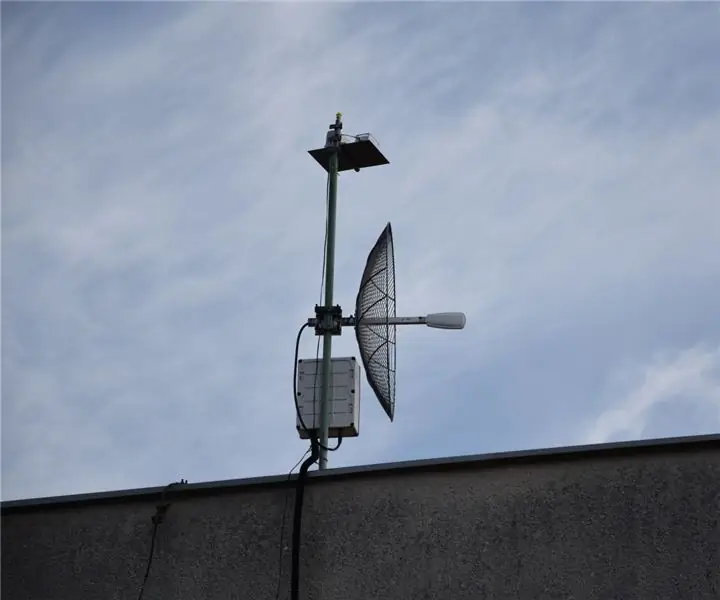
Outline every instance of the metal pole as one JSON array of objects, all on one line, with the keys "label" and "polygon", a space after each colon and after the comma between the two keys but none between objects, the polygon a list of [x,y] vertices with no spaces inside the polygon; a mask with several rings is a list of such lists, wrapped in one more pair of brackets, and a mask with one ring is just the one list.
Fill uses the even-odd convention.
[{"label": "metal pole", "polygon": [[[325,307],[330,309],[333,305],[336,215],[337,187],[339,160],[338,156],[342,125],[340,112],[336,117],[333,151],[330,157],[328,173],[327,239],[326,251],[325,294]],[[327,453],[329,434],[331,399],[331,372],[332,334],[326,330],[323,337],[323,354],[320,405],[320,446],[319,469],[323,470],[327,468]]]}]

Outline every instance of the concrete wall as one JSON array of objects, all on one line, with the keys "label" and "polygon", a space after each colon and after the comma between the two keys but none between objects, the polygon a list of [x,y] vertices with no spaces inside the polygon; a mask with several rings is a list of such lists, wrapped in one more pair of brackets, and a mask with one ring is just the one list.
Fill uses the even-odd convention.
[{"label": "concrete wall", "polygon": [[[308,483],[304,515],[302,598],[315,600],[420,599],[576,599],[719,600],[720,591],[720,436],[700,440],[468,460],[316,476]],[[146,564],[158,490],[77,501],[59,501],[33,506],[5,502],[2,523],[2,600],[102,600],[136,598]],[[155,556],[144,600],[275,599],[278,577],[281,517],[288,497],[280,599],[288,598],[292,489],[276,478],[252,483],[189,487],[177,496],[158,532]]]}]

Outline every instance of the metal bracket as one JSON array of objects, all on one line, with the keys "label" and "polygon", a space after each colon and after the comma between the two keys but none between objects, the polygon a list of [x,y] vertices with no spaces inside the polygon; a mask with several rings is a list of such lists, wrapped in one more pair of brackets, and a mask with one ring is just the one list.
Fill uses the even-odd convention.
[{"label": "metal bracket", "polygon": [[315,334],[319,336],[329,332],[332,335],[341,335],[342,331],[342,309],[339,305],[327,307],[316,305],[315,308],[316,319],[311,320],[315,330]]},{"label": "metal bracket", "polygon": [[[342,117],[341,113],[337,113],[335,123],[329,126],[328,139],[331,139],[333,143],[333,146],[338,147],[341,145],[343,124],[341,119]],[[330,131],[335,132],[330,135]]]},{"label": "metal bracket", "polygon": [[175,486],[188,484],[187,480],[181,479],[180,481],[171,483],[169,484],[162,490],[161,501],[157,506],[155,515],[151,518],[153,525],[158,526],[163,522],[166,514],[171,504],[166,498],[171,488]]}]

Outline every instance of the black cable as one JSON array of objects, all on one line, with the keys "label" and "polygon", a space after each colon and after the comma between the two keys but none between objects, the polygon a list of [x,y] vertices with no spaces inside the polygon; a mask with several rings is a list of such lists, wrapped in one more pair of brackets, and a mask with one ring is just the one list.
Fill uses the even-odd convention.
[{"label": "black cable", "polygon": [[149,555],[147,563],[146,571],[139,591],[138,600],[142,600],[144,592],[145,586],[147,582],[151,569],[154,552],[155,541],[156,537],[157,529],[159,523],[154,521],[153,526]]},{"label": "black cable", "polygon": [[168,484],[162,491],[161,502],[157,505],[155,515],[151,518],[153,526],[149,554],[146,569],[139,591],[138,600],[142,600],[146,584],[148,580],[151,569],[154,556],[154,550],[158,527],[164,520],[164,517],[171,503],[165,501],[166,495],[172,486],[187,484],[187,480],[182,479],[179,481]]},{"label": "black cable", "polygon": [[328,175],[326,187],[326,208],[325,227],[322,263],[321,282],[319,304],[322,305],[324,300],[323,295],[324,295],[325,277],[326,270],[327,248],[329,230],[329,221],[328,217],[330,196],[330,176]]},{"label": "black cable", "polygon": [[[301,413],[298,401],[297,382],[297,377],[299,349],[302,334],[308,326],[307,322],[300,327],[296,340],[294,359],[293,382],[293,391],[294,403],[297,417],[304,432],[312,439],[316,440],[318,444],[318,448],[322,448],[328,451],[335,451],[342,445],[342,436],[339,436],[337,445],[333,448],[323,446],[318,440],[315,434],[316,430],[310,430],[305,423]],[[316,367],[315,377],[317,378],[318,369]],[[315,398],[313,395],[313,407],[315,404]],[[317,387],[314,384],[314,389]]]},{"label": "black cable", "polygon": [[[284,544],[284,539],[287,511],[287,506],[289,497],[289,493],[286,493],[282,516],[280,532],[280,538],[278,564],[278,576],[276,590],[275,600],[279,600],[282,579]],[[309,448],[289,471],[288,474],[288,481],[290,481],[293,472],[311,451]]]},{"label": "black cable", "polygon": [[292,538],[291,575],[291,600],[299,600],[300,545],[302,513],[305,483],[310,466],[318,460],[319,456],[319,445],[316,439],[311,439],[311,454],[301,465],[296,482],[296,497],[295,501]]},{"label": "black cable", "polygon": [[[320,370],[319,365],[320,367],[319,359],[320,361],[320,345],[321,337],[317,336],[316,350],[315,365],[315,369],[313,381],[313,396],[312,398],[314,410],[317,405],[317,400],[316,396],[318,383],[318,375]],[[319,446],[322,450],[325,448],[321,441],[318,439]],[[335,449],[339,448],[341,442],[339,441]]]},{"label": "black cable", "polygon": [[[326,270],[327,249],[329,230],[329,222],[328,215],[329,211],[331,178],[329,172],[326,184],[326,213],[323,254],[319,305],[324,305],[324,300],[323,296]],[[316,407],[316,401],[317,379],[319,371],[318,365],[320,353],[320,336],[318,336],[316,347],[316,356],[315,360],[316,364],[313,388],[313,407]],[[325,449],[329,451],[333,451],[340,447],[340,440],[335,449],[326,448],[320,443],[320,449]],[[305,432],[308,433],[307,428],[303,425]],[[296,355],[296,365],[298,358]]]}]

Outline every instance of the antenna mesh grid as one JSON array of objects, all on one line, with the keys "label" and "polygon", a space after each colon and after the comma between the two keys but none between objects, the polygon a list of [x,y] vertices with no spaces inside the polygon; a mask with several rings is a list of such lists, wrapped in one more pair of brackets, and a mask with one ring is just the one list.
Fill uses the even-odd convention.
[{"label": "antenna mesh grid", "polygon": [[[369,383],[384,410],[392,421],[394,417],[395,399],[396,327],[387,322],[396,315],[394,250],[391,226],[389,222],[368,256],[356,301],[356,335],[361,356]],[[372,319],[374,324],[363,324],[363,319]],[[378,319],[384,321],[377,324]]]}]

